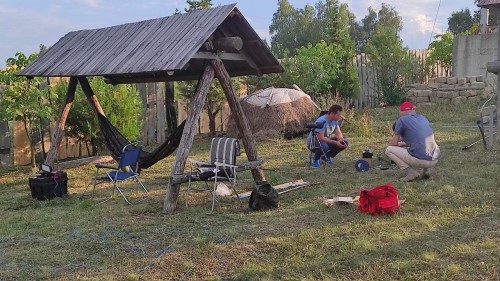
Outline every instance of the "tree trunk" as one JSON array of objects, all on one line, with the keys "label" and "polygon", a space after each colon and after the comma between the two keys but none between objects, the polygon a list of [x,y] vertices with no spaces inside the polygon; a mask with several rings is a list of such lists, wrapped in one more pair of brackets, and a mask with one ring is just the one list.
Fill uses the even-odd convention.
[{"label": "tree trunk", "polygon": [[76,77],[71,77],[68,86],[64,103],[60,108],[58,117],[57,126],[56,130],[54,134],[54,138],[52,139],[50,148],[47,154],[47,158],[45,160],[45,164],[52,166],[54,165],[55,160],[58,156],[58,150],[64,134],[64,129],[67,117],[73,103],[77,84],[78,82]]},{"label": "tree trunk", "polygon": [[[228,74],[222,61],[218,60],[211,60],[211,64],[213,67],[223,89],[231,111],[234,117],[235,122],[240,133],[241,134],[247,157],[249,161],[254,161],[258,160],[258,156],[255,141],[246,117],[232,86],[229,74]],[[255,181],[265,181],[265,176],[263,171],[261,168],[252,169],[252,174]]]},{"label": "tree trunk", "polygon": [[[192,145],[197,122],[201,113],[209,90],[210,84],[214,76],[214,71],[211,65],[207,64],[198,83],[194,97],[189,107],[185,125],[180,144],[176,153],[176,157],[172,171],[172,178],[183,175],[188,155]],[[164,212],[173,213],[177,206],[177,201],[179,194],[180,184],[169,184],[164,202]]]},{"label": "tree trunk", "polygon": [[[33,132],[31,128],[31,122],[30,122],[27,120],[23,120],[23,123],[26,135],[28,139],[30,148],[30,158],[31,166],[34,170],[36,167],[36,160],[34,139]],[[29,123],[30,125],[27,124]]]}]

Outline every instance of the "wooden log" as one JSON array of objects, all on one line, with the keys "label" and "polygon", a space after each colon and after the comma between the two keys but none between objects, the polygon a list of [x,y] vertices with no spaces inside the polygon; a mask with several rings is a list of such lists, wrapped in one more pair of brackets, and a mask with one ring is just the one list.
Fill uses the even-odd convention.
[{"label": "wooden log", "polygon": [[94,111],[103,115],[104,116],[106,116],[99,102],[97,97],[94,93],[86,77],[78,77],[78,80],[82,89],[86,96],[88,101],[91,105]]},{"label": "wooden log", "polygon": [[230,51],[228,52],[234,51],[238,51],[242,49],[243,45],[243,40],[239,37],[224,37],[217,39],[213,40],[213,42],[214,46],[217,51]]},{"label": "wooden log", "polygon": [[91,164],[104,163],[114,161],[114,159],[110,156],[92,156],[94,157],[89,157],[58,163],[58,168],[61,169],[67,169],[79,167],[84,165]]},{"label": "wooden log", "polygon": [[[258,156],[255,141],[246,117],[240,103],[239,102],[231,83],[230,77],[221,60],[210,60],[211,64],[215,71],[216,75],[219,80],[224,92],[238,129],[241,134],[247,157],[250,162],[258,160]],[[260,168],[251,169],[254,181],[265,181],[264,171]]]},{"label": "wooden log", "polygon": [[76,87],[78,82],[76,77],[71,77],[68,86],[64,103],[60,108],[58,116],[57,127],[48,152],[44,163],[47,165],[53,166],[59,152],[59,147],[61,143],[64,133],[64,129],[67,117],[74,101],[74,96],[76,91]]},{"label": "wooden log", "polygon": [[[189,152],[192,146],[194,135],[196,128],[196,124],[202,111],[209,90],[210,84],[214,76],[214,70],[210,64],[207,64],[198,83],[194,97],[190,104],[183,133],[181,139],[179,147],[177,149],[175,161],[172,170],[172,178],[183,174]],[[176,209],[180,186],[179,184],[172,184],[170,183],[167,189],[163,210],[169,213],[173,213]]]}]

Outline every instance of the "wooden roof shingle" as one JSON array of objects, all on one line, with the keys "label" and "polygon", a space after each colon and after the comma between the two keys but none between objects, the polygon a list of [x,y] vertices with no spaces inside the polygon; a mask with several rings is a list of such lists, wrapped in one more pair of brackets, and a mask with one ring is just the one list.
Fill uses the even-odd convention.
[{"label": "wooden roof shingle", "polygon": [[500,8],[500,0],[480,0],[477,6],[484,8]]},{"label": "wooden roof shingle", "polygon": [[[116,83],[156,82],[174,80],[196,80],[203,70],[204,59],[195,55],[201,51],[207,53],[204,46],[207,41],[225,37],[240,37],[243,42],[243,49],[232,54],[233,59],[224,62],[229,74],[235,76],[283,72],[282,67],[250,25],[237,9],[235,3],[210,9],[144,21],[97,29],[76,31],[68,33],[30,65],[17,74],[29,77],[39,76],[46,77],[94,76],[103,76]],[[221,52],[211,50],[215,58]]]}]

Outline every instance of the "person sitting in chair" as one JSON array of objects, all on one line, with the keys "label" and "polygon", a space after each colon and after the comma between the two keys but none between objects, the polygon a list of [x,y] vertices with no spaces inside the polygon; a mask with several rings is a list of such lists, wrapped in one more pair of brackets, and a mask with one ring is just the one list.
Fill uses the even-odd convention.
[{"label": "person sitting in chair", "polygon": [[[343,108],[339,105],[332,105],[327,113],[316,120],[316,124],[323,124],[321,128],[317,128],[310,132],[307,141],[308,148],[314,147],[313,152],[315,154],[311,164],[313,168],[320,168],[321,165],[320,161],[328,165],[332,165],[333,163],[332,159],[340,152],[348,146],[348,141],[343,136],[338,121],[342,118],[341,115]],[[329,137],[334,133],[335,137]],[[310,143],[314,141],[314,146]]]}]

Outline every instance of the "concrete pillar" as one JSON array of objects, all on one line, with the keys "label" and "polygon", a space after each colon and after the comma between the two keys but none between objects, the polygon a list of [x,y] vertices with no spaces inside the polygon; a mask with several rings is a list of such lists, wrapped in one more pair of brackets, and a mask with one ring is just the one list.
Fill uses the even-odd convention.
[{"label": "concrete pillar", "polygon": [[486,34],[487,32],[488,23],[489,13],[489,9],[483,8],[481,8],[480,11],[480,20],[481,34]]}]

